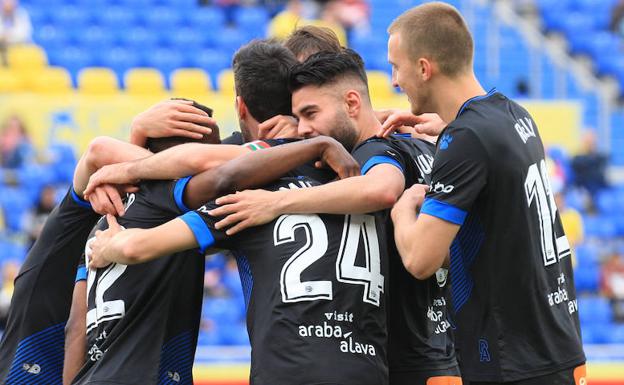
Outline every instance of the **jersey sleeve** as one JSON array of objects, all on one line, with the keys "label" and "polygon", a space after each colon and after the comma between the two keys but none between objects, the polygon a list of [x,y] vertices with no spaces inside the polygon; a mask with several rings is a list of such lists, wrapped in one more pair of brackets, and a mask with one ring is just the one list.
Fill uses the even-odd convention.
[{"label": "jersey sleeve", "polygon": [[475,200],[485,185],[488,177],[487,156],[484,148],[479,139],[473,131],[465,128],[457,128],[449,127],[439,139],[438,148],[434,158],[430,190],[426,197],[420,212],[431,215],[455,224],[462,225]]},{"label": "jersey sleeve", "polygon": [[84,263],[82,263],[78,266],[75,280],[76,284],[77,282],[87,280],[87,269]]},{"label": "jersey sleeve", "polygon": [[195,211],[190,211],[180,217],[192,231],[202,253],[207,249],[213,247],[226,249],[230,249],[233,242],[231,237],[226,234],[225,229],[215,229],[215,223],[224,218],[215,217],[211,216],[208,212],[213,209],[219,207],[212,202],[201,207]]},{"label": "jersey sleeve", "polygon": [[387,140],[380,138],[371,138],[366,141],[355,148],[352,154],[361,167],[361,174],[364,175],[375,166],[381,164],[389,164],[395,166],[403,173],[407,168],[406,162],[399,152],[394,149]]}]

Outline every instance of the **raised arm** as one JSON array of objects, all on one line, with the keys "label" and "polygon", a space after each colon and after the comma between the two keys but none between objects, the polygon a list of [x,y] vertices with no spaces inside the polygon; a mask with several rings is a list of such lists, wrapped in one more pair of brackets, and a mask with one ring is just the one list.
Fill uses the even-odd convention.
[{"label": "raised arm", "polygon": [[85,194],[90,194],[98,186],[104,184],[131,184],[143,179],[175,179],[196,174],[211,169],[252,150],[243,146],[231,145],[212,145],[196,143],[188,143],[179,145],[145,158],[134,161],[110,165],[102,168],[90,178]]},{"label": "raised arm", "polygon": [[353,157],[344,149],[340,143],[329,137],[318,137],[315,138],[282,145],[263,150],[250,153],[230,161],[215,169],[207,171],[192,178],[185,189],[184,198],[185,204],[190,208],[196,208],[209,201],[221,195],[231,192],[264,185],[278,178],[293,169],[313,160],[318,159],[330,167],[342,178],[359,175],[359,166]]}]

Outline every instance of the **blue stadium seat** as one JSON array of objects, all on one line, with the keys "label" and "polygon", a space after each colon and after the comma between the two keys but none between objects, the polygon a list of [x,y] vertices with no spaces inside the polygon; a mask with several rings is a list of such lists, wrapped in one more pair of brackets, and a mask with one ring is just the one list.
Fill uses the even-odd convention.
[{"label": "blue stadium seat", "polygon": [[157,68],[163,73],[167,82],[168,82],[169,74],[176,69],[181,68],[184,62],[180,51],[170,48],[158,48],[154,50],[146,52],[142,61],[149,67]]},{"label": "blue stadium seat", "polygon": [[216,326],[208,330],[200,330],[198,338],[198,345],[219,345],[220,341],[220,337],[218,332],[216,328],[219,326],[214,325]]},{"label": "blue stadium seat", "polygon": [[100,55],[96,61],[95,66],[102,66],[111,68],[117,75],[122,80],[125,72],[129,69],[134,67],[138,67],[142,64],[140,55],[134,50],[128,48],[116,47],[104,54]]},{"label": "blue stadium seat", "polygon": [[120,44],[126,48],[139,51],[150,51],[159,46],[159,37],[156,32],[147,28],[137,26],[128,29],[119,35]]},{"label": "blue stadium seat", "polygon": [[188,51],[184,51],[185,59],[185,67],[194,68],[201,68],[208,72],[213,82],[213,89],[217,89],[216,80],[220,71],[231,66],[232,56],[219,50],[206,49],[199,52]]},{"label": "blue stadium seat", "polygon": [[99,24],[108,28],[111,30],[118,30],[132,27],[136,22],[137,17],[133,9],[120,6],[110,6],[108,7],[101,7],[95,15],[95,19]]},{"label": "blue stadium seat", "polygon": [[73,5],[66,5],[55,8],[53,12],[50,12],[50,18],[57,26],[67,27],[71,26],[73,28],[83,27],[88,25],[91,19],[91,15],[85,7]]},{"label": "blue stadium seat", "polygon": [[144,25],[154,31],[165,31],[170,32],[182,24],[183,16],[177,7],[152,6],[146,9],[141,12],[141,18]]},{"label": "blue stadium seat", "polygon": [[617,229],[615,224],[609,216],[594,216],[590,217],[586,217],[584,222],[585,232],[588,237],[609,238],[615,236]]},{"label": "blue stadium seat", "polygon": [[50,22],[50,14],[47,7],[45,7],[34,5],[26,5],[26,9],[29,15],[35,31],[42,26]]},{"label": "blue stadium seat", "polygon": [[216,46],[225,53],[231,56],[243,45],[249,40],[244,32],[239,29],[230,28],[222,32],[216,38]]},{"label": "blue stadium seat", "polygon": [[237,303],[231,299],[223,298],[212,298],[204,301],[202,309],[202,315],[213,320],[218,323],[224,322],[225,323],[234,323],[244,318],[244,310],[237,306],[232,306]]},{"label": "blue stadium seat", "polygon": [[53,24],[45,24],[35,30],[34,35],[34,41],[45,49],[49,56],[53,56],[57,51],[63,49],[70,41],[69,35],[64,28],[59,28]]},{"label": "blue stadium seat", "polygon": [[95,59],[95,54],[100,52],[90,52],[75,46],[65,46],[67,47],[51,52],[49,57],[51,65],[65,67],[70,72],[74,86],[77,84],[77,73],[82,69],[92,65]]},{"label": "blue stadium seat", "polygon": [[240,7],[234,15],[234,21],[238,28],[246,32],[248,38],[262,37],[266,36],[266,29],[269,22],[269,14],[265,7]]},{"label": "blue stadium seat", "polygon": [[609,337],[610,335],[610,341],[608,342],[615,344],[624,344],[624,324],[617,324],[610,328]]},{"label": "blue stadium seat", "polygon": [[110,29],[95,25],[77,31],[77,39],[78,44],[88,51],[92,52],[95,51],[104,51],[109,49],[116,43],[115,38],[115,34],[111,33]]},{"label": "blue stadium seat", "polygon": [[210,46],[215,43],[208,38],[208,35],[194,28],[182,27],[173,30],[163,36],[163,39],[166,44],[171,47],[186,51],[193,51],[198,52],[202,49]]},{"label": "blue stadium seat", "polygon": [[14,187],[6,187],[1,189],[0,190],[0,205],[4,212],[6,228],[11,231],[19,232],[26,229],[26,217],[33,203],[30,196],[27,191]]},{"label": "blue stadium seat", "polygon": [[188,14],[188,18],[193,28],[199,28],[203,31],[222,31],[222,28],[225,26],[226,20],[224,12],[218,7],[210,6],[212,7],[203,7],[199,9],[193,10]]},{"label": "blue stadium seat", "polygon": [[249,345],[249,341],[247,331],[244,322],[239,322],[237,323],[228,323],[220,324],[219,327],[220,342],[224,345]]},{"label": "blue stadium seat", "polygon": [[575,285],[577,292],[587,292],[594,293],[598,292],[600,272],[598,265],[590,266],[586,265],[575,269]]},{"label": "blue stadium seat", "polygon": [[612,322],[612,308],[608,299],[601,297],[578,297],[579,315],[581,324],[585,326],[592,325],[604,325]]}]

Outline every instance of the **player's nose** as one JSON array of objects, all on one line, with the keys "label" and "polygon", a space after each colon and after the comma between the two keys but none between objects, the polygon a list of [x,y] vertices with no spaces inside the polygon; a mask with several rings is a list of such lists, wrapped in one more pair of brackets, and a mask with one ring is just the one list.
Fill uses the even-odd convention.
[{"label": "player's nose", "polygon": [[298,132],[299,136],[305,138],[309,138],[317,135],[314,134],[315,131],[310,125],[300,121],[298,127]]}]

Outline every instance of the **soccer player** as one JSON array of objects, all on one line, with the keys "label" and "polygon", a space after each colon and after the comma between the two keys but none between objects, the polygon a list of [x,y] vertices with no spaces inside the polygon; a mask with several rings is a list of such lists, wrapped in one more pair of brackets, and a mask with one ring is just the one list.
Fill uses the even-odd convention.
[{"label": "soccer player", "polygon": [[[192,382],[192,366],[201,311],[203,272],[203,255],[193,251],[179,256],[172,255],[144,265],[130,266],[117,264],[89,272],[87,287],[87,358],[73,384],[106,383],[146,384],[167,381],[187,383]],[[151,228],[183,214],[189,201],[213,197],[237,187],[265,184],[296,166],[319,157],[340,170],[350,165],[355,169],[356,164],[340,144],[334,141],[304,141],[281,146],[274,151],[268,150],[257,159],[258,154],[201,174],[192,179],[186,178],[175,181],[152,181],[141,183],[138,192],[129,195],[125,215],[119,219],[122,225],[130,228]],[[249,164],[248,173],[235,165]],[[106,224],[103,220],[96,228],[102,231]]]},{"label": "soccer player", "polygon": [[[213,226],[218,219],[207,214],[215,203],[210,203],[197,210],[161,226],[149,230],[133,229],[122,231],[111,216],[112,229],[98,235],[92,246],[94,260],[113,260],[124,264],[144,262],[177,251],[199,247],[202,252],[209,247],[229,248],[237,254],[248,308],[247,321],[252,350],[250,381],[251,385],[328,384],[355,385],[387,385],[385,287],[387,268],[386,211],[365,215],[285,215],[263,226],[230,237]],[[273,189],[304,189],[319,183],[294,171],[291,177],[282,179],[268,188]],[[259,164],[267,165],[273,161],[251,161],[251,156],[266,157],[272,149],[279,151],[289,146],[303,144],[295,143],[259,152],[237,159],[248,171],[240,171],[252,175],[260,170],[250,171]],[[147,266],[161,259],[130,267]]]},{"label": "soccer player", "polygon": [[452,287],[453,318],[457,325],[457,342],[463,378],[472,385],[485,384],[585,384],[585,370],[569,244],[562,227],[545,166],[543,145],[535,122],[525,109],[495,90],[487,92],[480,85],[473,71],[473,40],[463,18],[455,8],[447,4],[435,2],[415,7],[398,17],[389,27],[388,57],[393,66],[393,81],[407,93],[413,113],[436,112],[450,125],[441,133],[433,163],[432,182],[423,204],[424,188],[417,186],[406,192],[393,209],[396,242],[406,267],[418,279],[427,279],[443,264],[450,250],[450,272]]},{"label": "soccer player", "polygon": [[132,145],[106,138],[98,138],[91,142],[88,149],[79,161],[74,174],[73,184],[61,202],[49,216],[39,237],[28,254],[19,274],[15,280],[15,288],[9,311],[7,326],[0,344],[0,382],[7,384],[44,383],[60,383],[62,374],[64,331],[70,307],[76,267],[89,231],[99,217],[83,199],[82,194],[91,173],[103,165],[119,159],[132,159],[144,156],[149,152]]},{"label": "soccer player", "polygon": [[[293,110],[299,121],[300,135],[307,137],[322,135],[332,136],[348,148],[362,166],[362,176],[305,189],[270,192],[259,190],[242,192],[218,199],[217,203],[223,206],[212,211],[215,216],[229,216],[215,225],[219,229],[231,226],[226,233],[233,234],[247,227],[265,223],[283,214],[335,213],[365,213],[392,207],[405,188],[415,183],[428,183],[434,147],[428,142],[395,136],[388,139],[374,138],[381,126],[372,109],[368,93],[366,77],[360,57],[351,50],[338,53],[323,52],[310,56],[305,62],[293,67],[290,84],[293,94]],[[439,281],[435,277],[422,281],[415,280],[403,267],[398,253],[394,249],[390,259],[389,304],[388,320],[390,383],[395,384],[425,384],[429,381],[446,381],[450,384],[460,383],[452,339],[448,333],[449,323],[446,316],[445,273],[441,270]]]}]

